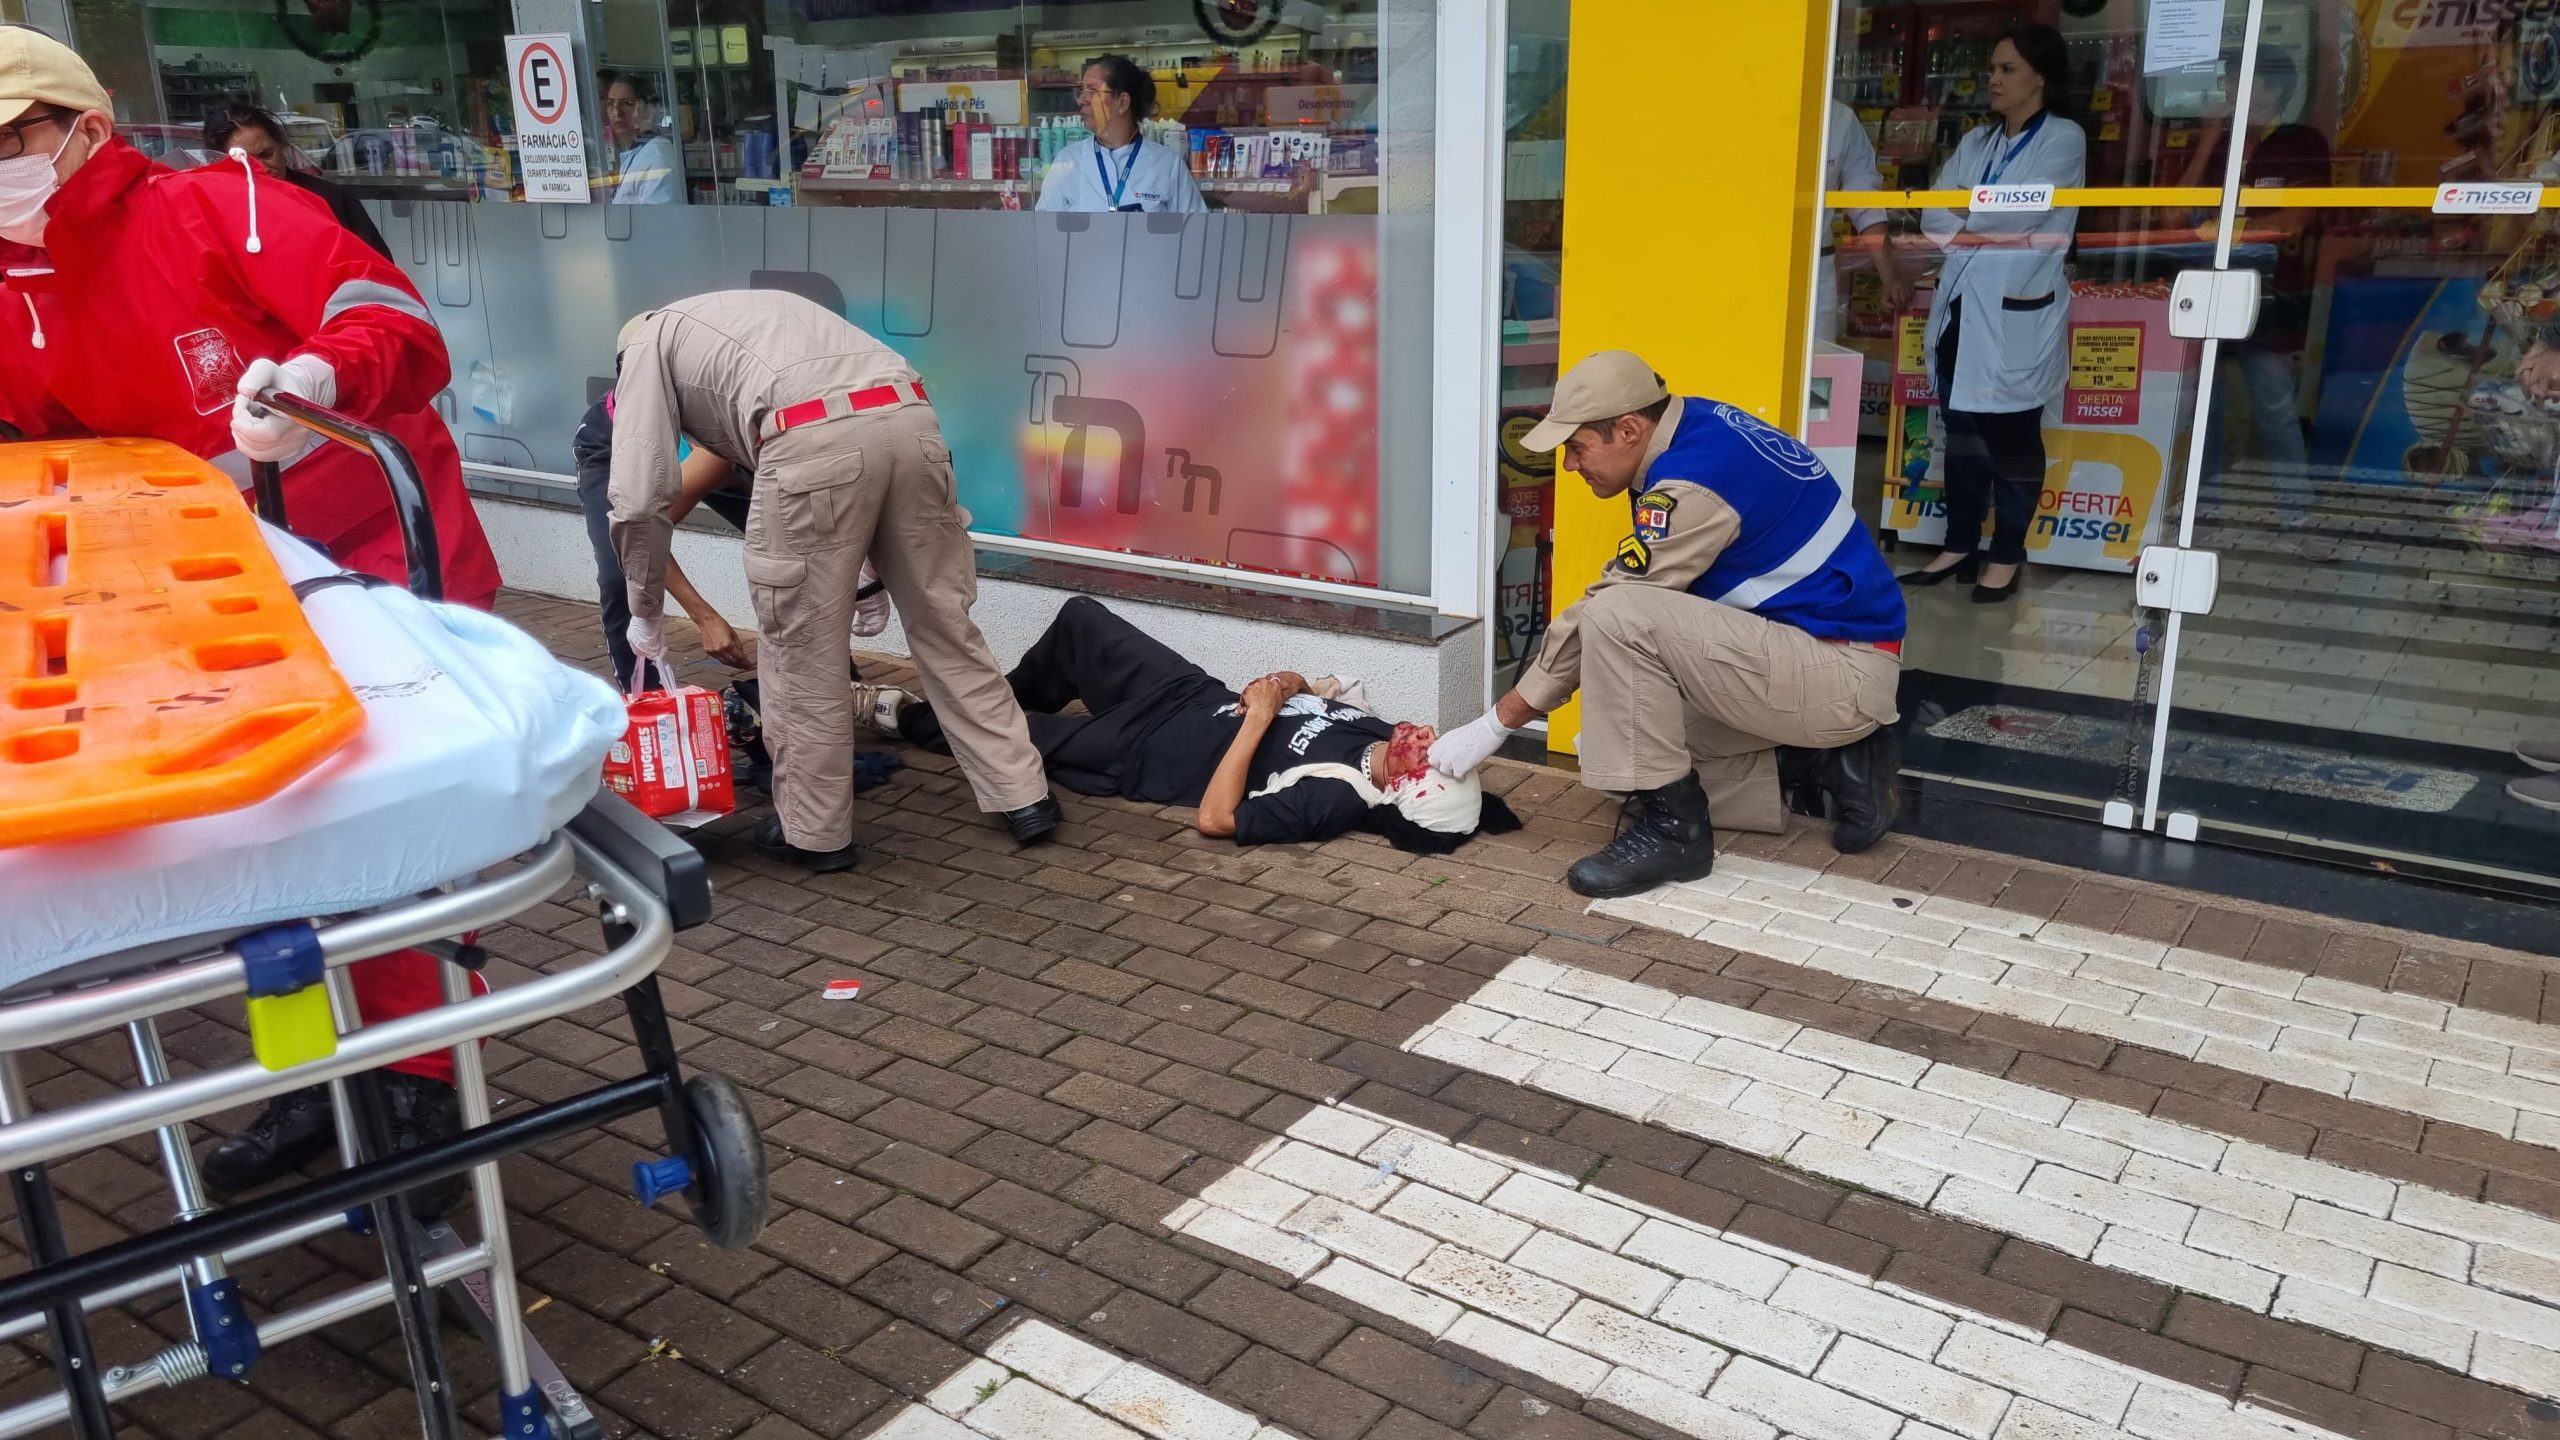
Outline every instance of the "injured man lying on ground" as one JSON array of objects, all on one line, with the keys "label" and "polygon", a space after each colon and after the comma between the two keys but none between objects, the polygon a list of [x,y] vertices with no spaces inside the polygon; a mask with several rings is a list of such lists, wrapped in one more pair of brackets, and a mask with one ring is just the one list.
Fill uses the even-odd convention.
[{"label": "injured man lying on ground", "polygon": [[[1239,693],[1088,596],[1071,598],[1008,677],[1052,782],[1079,793],[1198,807],[1198,830],[1248,844],[1322,841],[1357,829],[1379,834],[1401,850],[1447,854],[1480,831],[1505,834],[1520,824],[1501,798],[1484,794],[1477,779],[1455,779],[1428,767],[1432,728],[1377,718],[1331,677],[1311,683],[1289,671],[1251,681]],[[941,727],[930,704],[885,687],[856,686],[859,712],[870,727],[931,749],[942,746]],[[1059,713],[1079,701],[1085,714]]]}]

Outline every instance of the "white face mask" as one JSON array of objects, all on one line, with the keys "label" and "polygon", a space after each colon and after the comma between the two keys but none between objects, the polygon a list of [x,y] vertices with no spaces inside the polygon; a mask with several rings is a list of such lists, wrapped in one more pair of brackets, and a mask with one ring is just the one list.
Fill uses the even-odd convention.
[{"label": "white face mask", "polygon": [[41,246],[46,228],[46,206],[61,186],[53,166],[70,143],[68,133],[52,155],[40,157],[31,153],[0,161],[0,237],[30,246]]}]

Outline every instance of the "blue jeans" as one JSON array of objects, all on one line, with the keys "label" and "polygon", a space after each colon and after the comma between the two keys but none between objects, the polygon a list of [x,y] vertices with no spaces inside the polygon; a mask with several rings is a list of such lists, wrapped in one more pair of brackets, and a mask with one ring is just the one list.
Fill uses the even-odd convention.
[{"label": "blue jeans", "polygon": [[[630,692],[635,659],[628,644],[627,629],[630,617],[625,576],[610,535],[610,430],[600,402],[590,410],[576,443],[576,490],[594,557],[602,630],[618,687],[625,693]],[[723,489],[707,495],[702,503],[743,533],[750,496],[738,489]]]},{"label": "blue jeans", "polygon": [[[2297,409],[2299,362],[2295,353],[2242,343],[2223,346],[2221,354],[2242,390],[2254,433],[2256,455],[2273,481],[2280,524],[2289,530],[2307,525],[2314,501],[2306,436]],[[2228,470],[2223,403],[2208,406],[2205,480],[2218,482]]]}]

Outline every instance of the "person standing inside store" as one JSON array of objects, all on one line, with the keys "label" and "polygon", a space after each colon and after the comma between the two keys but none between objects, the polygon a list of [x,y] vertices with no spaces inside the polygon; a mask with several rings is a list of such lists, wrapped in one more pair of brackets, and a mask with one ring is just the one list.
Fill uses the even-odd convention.
[{"label": "person standing inside store", "polygon": [[1047,167],[1036,209],[1055,212],[1201,213],[1208,209],[1185,157],[1141,134],[1141,125],[1156,112],[1156,87],[1152,75],[1125,55],[1107,54],[1089,63],[1083,70],[1077,91],[1079,110],[1092,135],[1071,144]]},{"label": "person standing inside store", "polygon": [[245,101],[232,101],[213,110],[204,123],[204,145],[216,155],[215,164],[229,163],[230,152],[237,148],[275,177],[317,196],[350,233],[385,259],[393,258],[388,246],[360,199],[315,172],[301,152],[289,143],[281,123],[271,112]]},{"label": "person standing inside store", "polygon": [[[494,602],[500,575],[463,483],[458,451],[431,402],[451,378],[448,352],[424,305],[401,271],[355,239],[314,196],[276,181],[252,161],[169,172],[117,137],[109,94],[74,51],[28,26],[0,26],[0,262],[10,292],[0,298],[0,415],[35,418],[58,433],[158,438],[200,455],[245,486],[251,461],[279,463],[291,525],[346,568],[405,583],[408,563],[390,492],[370,456],[321,438],[251,400],[262,392],[290,393],[390,431],[415,459],[434,513],[448,599],[486,609]],[[287,1175],[335,1143],[325,1086],[283,1094],[205,1159],[204,1178],[217,1190],[234,1193]],[[460,1128],[449,1052],[401,1060],[387,1080],[394,1148],[407,1149]],[[438,961],[417,950],[357,962],[351,975],[363,1020],[375,1023],[442,1004]],[[418,1202],[432,1208],[460,1189],[457,1177]]]},{"label": "person standing inside store", "polygon": [[1573,864],[1564,879],[1577,894],[1608,899],[1711,873],[1715,826],[1774,834],[1784,827],[1783,773],[1792,768],[1824,793],[1841,854],[1869,849],[1899,817],[1897,699],[1907,607],[1874,540],[1822,460],[1796,439],[1732,405],[1671,394],[1660,375],[1630,351],[1604,351],[1584,359],[1559,379],[1548,415],[1520,441],[1532,453],[1563,446],[1563,460],[1602,501],[1628,496],[1632,528],[1586,593],[1556,617],[1536,658],[1491,710],[1433,742],[1428,760],[1446,775],[1466,778],[1533,719],[1581,692],[1580,773],[1585,786],[1634,798],[1633,814],[1607,846]]},{"label": "person standing inside store", "polygon": [[957,502],[949,447],[914,369],[895,351],[828,309],[785,291],[725,291],[696,296],[634,317],[618,336],[610,484],[612,537],[627,580],[633,654],[663,665],[669,654],[662,621],[673,506],[680,493],[679,438],[754,472],[743,560],[758,627],[757,670],[776,810],[753,834],[759,851],[822,874],[852,867],[855,711],[846,669],[864,564],[875,566],[899,615],[922,682],[982,811],[1000,815],[1017,842],[1047,841],[1062,821],[1020,707],[971,616],[977,577],[966,512]]},{"label": "person standing inside store", "polygon": [[647,92],[644,76],[608,72],[601,87],[606,133],[615,158],[608,200],[611,204],[634,205],[674,204],[682,199],[681,171],[674,142],[657,129],[656,107]]},{"label": "person standing inside store", "polygon": [[[2316,563],[2337,561],[2337,545],[2309,529],[2314,499],[2307,441],[2299,406],[2300,356],[2307,342],[2319,236],[2319,211],[2250,209],[2244,218],[2245,243],[2272,242],[2275,252],[2252,333],[2243,340],[2224,342],[2218,350],[2248,409],[2257,460],[2275,490],[2279,550]],[[2241,185],[2252,189],[2330,184],[2331,152],[2327,139],[2311,127],[2286,121],[2302,88],[2299,69],[2291,56],[2271,51],[2262,55],[2253,87]],[[2231,140],[2227,127],[2217,143],[2198,147],[2199,161],[2184,183],[2220,188],[2227,172]],[[2229,471],[2224,403],[2208,408],[2207,479],[2218,482]],[[2198,237],[2209,244],[2219,236],[2219,214],[2203,216]]]},{"label": "person standing inside store", "polygon": [[[1845,102],[1832,102],[1826,139],[1825,190],[1880,190],[1886,188],[1873,144],[1856,114]],[[1844,212],[1861,251],[1870,257],[1878,274],[1888,315],[1898,315],[1909,301],[1911,289],[1892,252],[1884,210],[1861,207]],[[1821,253],[1816,268],[1816,318],[1820,339],[1837,342],[1843,328],[1840,268],[1828,211],[1823,218]]]},{"label": "person standing inside store", "polygon": [[[2041,212],[1929,209],[1922,211],[1922,231],[1945,252],[1925,340],[1943,412],[1946,537],[1940,555],[1900,578],[1905,585],[1930,586],[1952,579],[1975,582],[1975,603],[2006,601],[2020,589],[2029,532],[2045,476],[2044,415],[2065,390],[2069,293],[2066,259],[2077,210],[2057,206]],[[2080,186],[2085,182],[2085,132],[2070,119],[2066,44],[2051,26],[2027,23],[2012,27],[1993,48],[1987,91],[1994,120],[1968,132],[1931,187],[1967,191],[1990,185]],[[1986,512],[1994,522],[1988,554],[1980,549]]]}]

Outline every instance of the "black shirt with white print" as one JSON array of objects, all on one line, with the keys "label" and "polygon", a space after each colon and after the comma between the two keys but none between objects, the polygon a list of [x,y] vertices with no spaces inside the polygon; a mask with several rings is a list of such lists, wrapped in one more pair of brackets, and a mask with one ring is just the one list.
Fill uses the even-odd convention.
[{"label": "black shirt with white print", "polygon": [[[1323,767],[1344,766],[1364,777],[1367,748],[1392,737],[1393,726],[1368,712],[1303,693],[1283,703],[1254,752],[1243,799],[1235,814],[1235,839],[1244,845],[1326,840],[1358,828],[1377,792]],[[1175,784],[1188,793],[1138,796],[1173,804],[1197,804],[1242,725],[1242,703],[1229,692],[1203,697],[1205,703],[1169,718],[1147,738],[1141,767],[1150,777],[1183,778]]]}]

